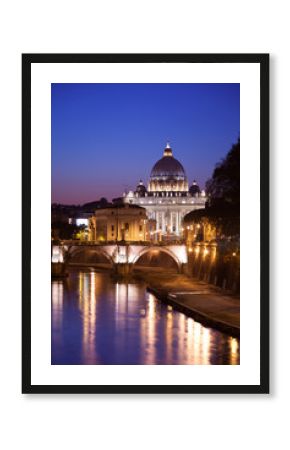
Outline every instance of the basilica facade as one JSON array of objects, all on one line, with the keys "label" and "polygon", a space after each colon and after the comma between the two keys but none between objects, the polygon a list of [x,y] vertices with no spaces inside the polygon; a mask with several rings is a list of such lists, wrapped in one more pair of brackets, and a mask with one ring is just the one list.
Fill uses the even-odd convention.
[{"label": "basilica facade", "polygon": [[179,238],[182,234],[182,225],[183,217],[192,210],[205,208],[206,196],[205,191],[201,191],[195,180],[189,188],[187,177],[184,169],[182,165],[173,155],[172,148],[168,142],[161,158],[157,161],[151,171],[150,178],[147,189],[141,179],[135,190],[123,194],[123,202],[145,208],[147,213],[147,218],[156,222],[156,233],[165,238]]}]

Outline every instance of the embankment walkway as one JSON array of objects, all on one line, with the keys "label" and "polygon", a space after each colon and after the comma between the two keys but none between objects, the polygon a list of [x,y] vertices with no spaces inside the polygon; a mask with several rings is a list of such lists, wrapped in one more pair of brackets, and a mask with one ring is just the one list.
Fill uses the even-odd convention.
[{"label": "embankment walkway", "polygon": [[156,297],[197,320],[206,325],[220,330],[236,337],[240,336],[240,300],[238,296],[223,293],[221,290],[201,281],[195,280],[184,275],[171,273],[163,273],[158,271],[149,273],[141,271],[136,275],[143,279],[147,284],[149,291],[153,293]]}]

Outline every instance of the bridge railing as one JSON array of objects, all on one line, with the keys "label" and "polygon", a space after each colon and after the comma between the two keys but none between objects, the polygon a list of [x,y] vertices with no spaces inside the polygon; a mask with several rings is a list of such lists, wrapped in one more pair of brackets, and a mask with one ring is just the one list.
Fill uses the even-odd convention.
[{"label": "bridge railing", "polygon": [[185,244],[185,239],[179,239],[177,240],[159,241],[155,242],[149,241],[120,241],[122,240],[116,241],[117,240],[109,241],[96,241],[68,240],[64,240],[55,242],[54,244],[61,245],[87,246],[93,246],[116,245],[125,245],[129,246],[131,245],[154,246],[158,246],[163,247],[161,246],[176,245],[181,245]]}]

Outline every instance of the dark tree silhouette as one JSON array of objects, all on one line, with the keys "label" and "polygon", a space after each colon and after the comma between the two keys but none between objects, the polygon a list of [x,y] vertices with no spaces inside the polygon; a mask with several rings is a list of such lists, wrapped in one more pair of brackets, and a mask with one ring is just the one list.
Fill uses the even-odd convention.
[{"label": "dark tree silhouette", "polygon": [[240,140],[233,146],[226,156],[215,168],[211,179],[206,182],[206,190],[208,197],[208,207],[215,207],[230,208],[233,212],[239,210],[240,204]]},{"label": "dark tree silhouette", "polygon": [[206,182],[206,191],[208,198],[205,209],[193,211],[186,215],[184,219],[185,223],[192,221],[199,221],[206,217],[215,227],[219,236],[237,236],[240,232],[240,139],[232,147],[224,159],[215,166],[212,177]]},{"label": "dark tree silhouette", "polygon": [[69,224],[68,222],[56,221],[57,222],[53,222],[51,228],[52,238],[57,240],[58,239],[73,239],[74,235],[81,229],[78,226],[73,224]]}]

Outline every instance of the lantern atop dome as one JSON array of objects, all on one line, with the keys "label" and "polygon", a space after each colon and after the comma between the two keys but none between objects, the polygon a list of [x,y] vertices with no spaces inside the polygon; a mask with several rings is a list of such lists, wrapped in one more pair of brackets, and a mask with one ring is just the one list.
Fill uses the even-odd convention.
[{"label": "lantern atop dome", "polygon": [[169,142],[168,141],[164,150],[163,156],[171,156],[172,158],[172,150]]}]

